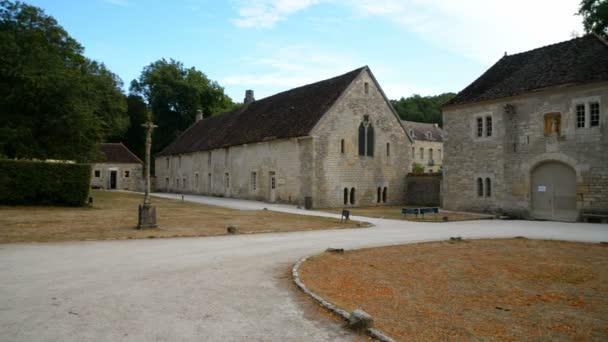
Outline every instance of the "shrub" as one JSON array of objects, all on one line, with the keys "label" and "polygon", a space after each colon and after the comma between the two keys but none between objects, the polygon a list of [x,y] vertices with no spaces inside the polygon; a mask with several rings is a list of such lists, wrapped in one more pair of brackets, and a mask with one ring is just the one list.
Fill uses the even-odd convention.
[{"label": "shrub", "polygon": [[31,205],[35,204],[52,205],[82,206],[86,202],[89,192],[91,172],[91,166],[87,164],[76,164],[0,159],[0,204],[19,205]]},{"label": "shrub", "polygon": [[424,169],[425,170],[423,165],[416,163],[415,162],[412,166],[412,172],[415,173],[424,173]]}]

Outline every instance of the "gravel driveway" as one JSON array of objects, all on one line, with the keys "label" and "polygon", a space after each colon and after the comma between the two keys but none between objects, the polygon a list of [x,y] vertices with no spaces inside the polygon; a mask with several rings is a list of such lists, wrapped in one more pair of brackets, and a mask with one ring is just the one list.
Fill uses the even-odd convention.
[{"label": "gravel driveway", "polygon": [[[309,318],[284,278],[291,264],[301,257],[323,251],[328,247],[353,248],[445,239],[455,235],[467,238],[510,237],[516,236],[596,242],[608,240],[608,226],[597,224],[515,221],[479,221],[440,223],[424,223],[358,218],[376,224],[374,228],[196,238],[0,245],[0,329],[3,341],[329,341],[352,340],[352,336],[338,324]],[[265,207],[272,210],[319,215],[332,215],[305,211],[289,206],[238,200],[186,196],[187,200],[242,209],[257,209]],[[181,195],[163,195],[176,198]]]}]

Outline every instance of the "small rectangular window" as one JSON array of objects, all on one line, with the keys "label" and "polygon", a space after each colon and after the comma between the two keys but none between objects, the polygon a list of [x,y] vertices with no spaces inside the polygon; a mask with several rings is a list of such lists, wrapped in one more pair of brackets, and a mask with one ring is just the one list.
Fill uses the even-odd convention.
[{"label": "small rectangular window", "polygon": [[591,102],[589,106],[590,110],[590,126],[592,127],[599,126],[600,122],[600,105],[597,101],[592,103]]},{"label": "small rectangular window", "polygon": [[420,148],[419,151],[419,156],[422,161],[424,158],[424,148]]},{"label": "small rectangular window", "polygon": [[170,159],[168,156],[166,159],[166,168],[169,169],[170,167]]},{"label": "small rectangular window", "polygon": [[94,173],[95,178],[100,178],[101,174],[100,170],[95,170]]},{"label": "small rectangular window", "polygon": [[483,137],[483,118],[477,118],[477,136],[479,137]]},{"label": "small rectangular window", "polygon": [[124,178],[129,178],[130,176],[130,171],[128,170],[124,170]]},{"label": "small rectangular window", "polygon": [[442,150],[440,149],[438,149],[438,159],[442,160],[440,159],[442,159]]},{"label": "small rectangular window", "polygon": [[340,141],[341,147],[340,145],[341,153],[344,154],[345,152],[345,143],[344,139],[341,139],[341,143]]},{"label": "small rectangular window", "polygon": [[252,172],[251,174],[251,178],[252,190],[255,191],[257,190],[257,174],[256,172]]},{"label": "small rectangular window", "polygon": [[387,143],[386,146],[386,155],[389,156],[390,156],[390,143]]},{"label": "small rectangular window", "polygon": [[492,122],[492,118],[493,117],[490,116],[486,117],[486,136],[490,137],[490,135],[491,137],[493,132]]},{"label": "small rectangular window", "polygon": [[413,146],[411,149],[412,157],[413,160],[415,157],[415,149]]},{"label": "small rectangular window", "polygon": [[578,104],[576,107],[576,112],[577,128],[584,128],[585,126],[586,113],[584,104]]},{"label": "small rectangular window", "polygon": [[429,158],[432,162],[433,160],[433,149],[429,149]]},{"label": "small rectangular window", "polygon": [[366,82],[364,84],[364,90],[365,94],[369,94],[369,84],[370,83]]}]

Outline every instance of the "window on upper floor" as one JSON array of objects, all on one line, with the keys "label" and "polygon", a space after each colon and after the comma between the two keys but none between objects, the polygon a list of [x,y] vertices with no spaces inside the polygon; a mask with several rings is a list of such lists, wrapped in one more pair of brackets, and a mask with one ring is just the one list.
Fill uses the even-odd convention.
[{"label": "window on upper floor", "polygon": [[386,156],[390,156],[390,143],[387,142],[386,145]]},{"label": "window on upper floor", "polygon": [[430,140],[432,139],[432,135],[431,132],[426,132],[426,137],[429,141]]},{"label": "window on upper floor", "polygon": [[436,150],[438,151],[438,159],[440,159],[441,161],[442,157],[442,150],[440,149]]},{"label": "window on upper floor", "polygon": [[409,133],[411,138],[413,139],[414,137],[414,132],[411,128],[409,131]]},{"label": "window on upper floor", "polygon": [[486,116],[486,136],[488,137],[492,136],[493,130],[492,121],[492,117],[490,116]]},{"label": "window on upper floor", "polygon": [[586,116],[586,108],[585,104],[580,104],[576,105],[576,127],[579,128],[585,128]]},{"label": "window on upper floor", "polygon": [[411,156],[413,160],[415,157],[415,149],[413,146],[411,149]]},{"label": "window on upper floor", "polygon": [[124,170],[123,176],[125,177],[123,178],[129,178],[130,176],[130,171],[128,170]]},{"label": "window on upper floor", "polygon": [[369,94],[369,84],[370,83],[366,82],[364,84],[364,92],[365,94]]},{"label": "window on upper floor", "polygon": [[420,148],[419,151],[419,157],[422,161],[424,158],[424,148]]},{"label": "window on upper floor", "polygon": [[340,144],[340,150],[343,155],[345,152],[345,140],[343,139],[341,139]]},{"label": "window on upper floor", "polygon": [[477,137],[483,137],[483,118],[479,117],[476,121],[477,127],[476,125],[477,131]]},{"label": "window on upper floor", "polygon": [[432,162],[433,158],[433,149],[431,149],[433,148],[429,149],[429,158]]},{"label": "window on upper floor", "polygon": [[166,168],[169,169],[170,167],[170,158],[168,157],[166,157]]},{"label": "window on upper floor", "polygon": [[599,102],[592,102],[589,104],[590,118],[590,126],[592,127],[599,126],[600,124],[600,106]]}]

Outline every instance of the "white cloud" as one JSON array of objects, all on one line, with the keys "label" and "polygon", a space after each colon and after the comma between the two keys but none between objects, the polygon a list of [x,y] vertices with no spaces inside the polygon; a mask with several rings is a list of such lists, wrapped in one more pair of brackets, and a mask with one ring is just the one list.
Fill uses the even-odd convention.
[{"label": "white cloud", "polygon": [[[233,21],[239,27],[270,28],[290,15],[322,2],[326,2],[349,8],[360,16],[383,18],[408,31],[416,33],[426,40],[449,51],[465,56],[486,64],[494,63],[505,52],[514,53],[569,39],[573,31],[582,32],[581,18],[574,15],[578,6],[579,0],[461,0],[455,1],[433,0],[255,0],[240,3],[239,18]],[[396,38],[400,34],[395,32]]]},{"label": "white cloud", "polygon": [[286,19],[289,15],[321,2],[321,0],[249,0],[240,3],[239,14],[239,18],[232,21],[237,27],[246,28],[268,28],[272,27],[278,22]]}]

